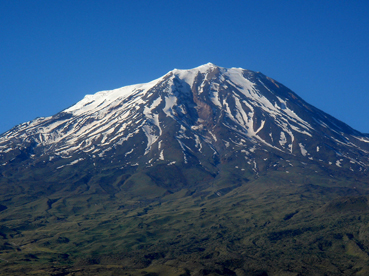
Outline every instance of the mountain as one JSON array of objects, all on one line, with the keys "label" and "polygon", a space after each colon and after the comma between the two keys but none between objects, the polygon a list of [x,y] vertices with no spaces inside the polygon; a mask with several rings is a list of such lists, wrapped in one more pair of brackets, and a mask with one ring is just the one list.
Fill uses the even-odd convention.
[{"label": "mountain", "polygon": [[[153,273],[170,275],[280,275],[289,271],[295,275],[319,275],[328,269],[334,276],[346,273],[366,273],[369,248],[366,231],[369,152],[369,135],[361,133],[306,102],[285,86],[261,73],[237,68],[225,68],[209,63],[190,70],[174,70],[151,82],[88,95],[74,105],[51,117],[43,117],[21,124],[0,135],[0,207],[3,271],[17,273],[30,262],[36,262],[48,276],[51,268],[43,262],[58,264],[53,273],[75,273],[76,264],[88,275],[93,267],[121,263],[120,269],[134,273]],[[293,259],[294,253],[302,256],[299,262]],[[278,257],[281,263],[268,262]],[[302,248],[296,253],[295,242]],[[280,259],[277,254],[286,254]]]},{"label": "mountain", "polygon": [[93,163],[98,164],[109,158],[109,163],[125,168],[135,166],[139,169],[151,167],[155,164],[165,164],[171,166],[195,166],[205,172],[218,173],[217,164],[235,154],[242,155],[256,173],[271,165],[269,160],[256,160],[260,151],[292,158],[298,157],[305,162],[314,162],[320,167],[339,167],[356,172],[366,172],[368,164],[369,136],[354,130],[345,124],[308,104],[283,85],[259,73],[236,68],[226,69],[210,63],[191,70],[174,70],[162,77],[146,84],[128,86],[118,89],[85,96],[83,100],[52,117],[41,118],[19,125],[0,136],[0,151],[3,171],[14,164],[27,167],[33,164],[41,164],[60,171],[66,166],[75,166],[79,163]]}]

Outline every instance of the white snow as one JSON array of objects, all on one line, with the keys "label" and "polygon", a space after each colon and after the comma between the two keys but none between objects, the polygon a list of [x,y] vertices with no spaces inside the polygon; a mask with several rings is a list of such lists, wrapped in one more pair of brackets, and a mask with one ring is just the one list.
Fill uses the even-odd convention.
[{"label": "white snow", "polygon": [[163,154],[164,150],[161,150],[159,158],[159,160],[165,160],[164,157],[164,152]]},{"label": "white snow", "polygon": [[178,76],[181,79],[185,81],[192,87],[194,82],[195,77],[200,73],[201,74],[205,74],[216,67],[217,66],[211,63],[207,63],[207,64],[202,65],[193,69],[184,70],[176,69],[175,69],[172,71],[174,75]]},{"label": "white snow", "polygon": [[133,147],[130,151],[125,153],[125,157],[126,157],[134,151]]},{"label": "white snow", "polygon": [[282,147],[287,143],[287,140],[284,132],[282,131],[280,134],[280,138],[279,143]]},{"label": "white snow", "polygon": [[217,141],[217,139],[216,135],[215,135],[209,130],[208,132],[212,137],[214,141]]},{"label": "white snow", "polygon": [[222,107],[219,96],[219,88],[220,90],[219,84],[213,83],[212,82],[211,90],[211,94],[209,96],[211,101],[212,101],[214,105],[218,106],[219,108],[223,108]]},{"label": "white snow", "polygon": [[305,156],[307,155],[307,151],[302,143],[299,143],[300,150],[302,155]]},{"label": "white snow", "polygon": [[265,122],[265,120],[262,120],[261,123],[260,127],[255,131],[255,135],[263,129]]},{"label": "white snow", "polygon": [[177,103],[177,99],[174,95],[170,95],[165,97],[165,106],[163,110],[166,115],[170,117],[173,117],[173,108],[176,103]]},{"label": "white snow", "polygon": [[194,134],[196,135],[194,135],[196,140],[195,139],[196,143],[195,147],[198,148],[199,152],[202,152],[202,144],[200,139],[198,135]]},{"label": "white snow", "polygon": [[151,150],[151,146],[158,140],[159,136],[155,135],[155,132],[150,125],[144,125],[142,128],[142,129],[147,137],[148,141],[147,140],[147,144],[144,155],[149,154],[147,153]]},{"label": "white snow", "polygon": [[187,157],[185,150],[186,152],[186,149],[191,150],[188,146],[184,144],[181,140],[177,138],[176,141],[177,139],[177,141],[180,145],[182,149],[182,152],[184,157],[184,161],[187,165],[188,162]]},{"label": "white snow", "polygon": [[68,165],[72,165],[76,164],[81,161],[85,160],[85,158],[80,158],[78,159],[73,161]]},{"label": "white snow", "polygon": [[362,142],[369,143],[369,139],[365,137],[363,137],[351,136]]},{"label": "white snow", "polygon": [[116,89],[107,91],[103,91],[96,93],[92,95],[87,95],[80,101],[74,105],[64,110],[64,112],[69,113],[73,113],[74,115],[78,115],[95,110],[101,109],[104,107],[108,106],[117,100],[121,102],[124,99],[135,94],[143,94],[147,92],[151,88],[157,84],[162,78],[162,77],[147,83],[141,84],[131,85]]},{"label": "white snow", "polygon": [[76,164],[81,161],[85,160],[85,158],[80,158],[78,159],[77,159],[73,161],[68,164],[57,167],[56,169],[60,169],[66,166],[71,166]]}]

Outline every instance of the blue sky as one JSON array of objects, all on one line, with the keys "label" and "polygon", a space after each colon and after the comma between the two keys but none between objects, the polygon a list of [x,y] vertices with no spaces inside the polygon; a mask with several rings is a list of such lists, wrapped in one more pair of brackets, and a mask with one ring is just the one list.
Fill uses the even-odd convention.
[{"label": "blue sky", "polygon": [[264,0],[255,1],[239,0],[218,1],[188,0],[184,1],[168,0],[145,1],[81,0],[0,0],[0,133],[4,132],[17,124],[39,117],[53,115],[82,99],[84,95],[137,83],[148,82],[163,75],[174,68],[187,69],[209,62],[224,67],[238,67],[261,72],[284,84],[308,102],[364,133],[369,133],[369,1],[336,1]]}]

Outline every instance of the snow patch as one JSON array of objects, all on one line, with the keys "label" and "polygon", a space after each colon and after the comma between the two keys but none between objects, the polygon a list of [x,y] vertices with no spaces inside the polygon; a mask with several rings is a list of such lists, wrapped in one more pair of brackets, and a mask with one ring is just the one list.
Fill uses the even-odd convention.
[{"label": "snow patch", "polygon": [[280,138],[279,142],[282,147],[287,143],[287,140],[284,132],[281,132],[280,134]]},{"label": "snow patch", "polygon": [[163,151],[165,150],[161,150],[159,158],[159,160],[165,160],[164,157]]},{"label": "snow patch", "polygon": [[300,150],[302,155],[305,156],[307,155],[307,151],[302,143],[299,143]]},{"label": "snow patch", "polygon": [[68,164],[57,167],[56,169],[60,169],[66,166],[71,166],[76,164],[80,162],[81,161],[85,160],[85,158],[81,158],[77,159],[73,161]]},{"label": "snow patch", "polygon": [[152,127],[148,125],[144,125],[142,128],[142,129],[147,137],[148,141],[147,140],[147,144],[144,155],[149,154],[147,153],[151,150],[151,146],[156,142],[159,137],[160,136],[155,135],[155,133],[152,128]]}]

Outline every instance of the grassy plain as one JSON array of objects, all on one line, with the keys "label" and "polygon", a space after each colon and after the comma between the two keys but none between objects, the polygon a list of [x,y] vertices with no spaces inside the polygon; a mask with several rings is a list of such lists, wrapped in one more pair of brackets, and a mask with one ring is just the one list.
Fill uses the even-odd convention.
[{"label": "grassy plain", "polygon": [[[2,188],[10,187],[1,197],[0,226],[0,275],[214,275],[301,275],[369,275],[369,214],[367,182],[358,179],[328,176],[331,174],[314,167],[302,167],[301,163],[279,160],[279,169],[270,170],[266,173],[255,174],[252,170],[243,169],[226,163],[215,179],[191,169],[194,186],[186,182],[187,176],[178,171],[161,182],[160,173],[148,170],[132,175],[128,172],[105,171],[93,176],[82,172],[71,174],[65,173],[64,184],[57,186],[52,184],[53,175],[49,179],[49,183],[32,182],[30,176],[25,177],[24,182],[3,183]],[[12,178],[8,175],[7,180],[11,182]]]}]

